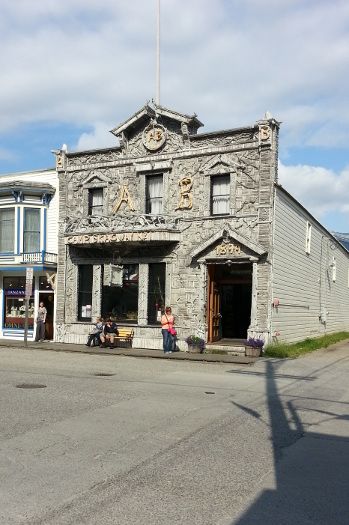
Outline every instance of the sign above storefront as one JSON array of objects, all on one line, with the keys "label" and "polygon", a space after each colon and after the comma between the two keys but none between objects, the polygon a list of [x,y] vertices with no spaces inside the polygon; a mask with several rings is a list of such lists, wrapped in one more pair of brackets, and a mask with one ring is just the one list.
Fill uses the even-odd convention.
[{"label": "sign above storefront", "polygon": [[91,234],[73,235],[65,237],[65,244],[80,245],[107,244],[130,242],[147,242],[151,241],[174,242],[178,242],[180,237],[180,232],[152,231],[135,231],[133,232],[103,234]]}]

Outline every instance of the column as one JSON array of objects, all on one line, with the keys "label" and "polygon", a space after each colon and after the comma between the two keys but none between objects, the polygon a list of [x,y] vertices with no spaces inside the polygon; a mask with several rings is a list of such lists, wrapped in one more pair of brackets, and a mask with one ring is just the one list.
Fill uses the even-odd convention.
[{"label": "column", "polygon": [[93,274],[92,297],[92,321],[94,322],[95,318],[101,316],[102,294],[102,265],[93,265]]},{"label": "column", "polygon": [[148,324],[147,312],[148,296],[149,271],[149,265],[141,263],[139,266],[139,279],[138,302],[138,324],[143,326]]}]

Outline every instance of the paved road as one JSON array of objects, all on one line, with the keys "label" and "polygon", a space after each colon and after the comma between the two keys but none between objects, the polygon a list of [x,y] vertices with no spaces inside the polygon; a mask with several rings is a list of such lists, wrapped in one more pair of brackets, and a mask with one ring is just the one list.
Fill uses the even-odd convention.
[{"label": "paved road", "polygon": [[[0,523],[6,525],[130,524],[155,525],[182,524],[197,525],[349,525],[349,505],[348,477],[349,467],[349,395],[348,391],[349,345],[342,345],[331,351],[321,351],[297,360],[263,360],[252,366],[165,361],[124,357],[80,355],[15,349],[0,349]],[[35,385],[46,385],[46,388],[17,388]]]}]

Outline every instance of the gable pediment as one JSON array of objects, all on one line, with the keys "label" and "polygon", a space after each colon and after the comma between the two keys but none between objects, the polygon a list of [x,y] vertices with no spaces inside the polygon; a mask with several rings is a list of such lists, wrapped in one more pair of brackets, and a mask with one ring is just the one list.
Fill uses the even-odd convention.
[{"label": "gable pediment", "polygon": [[234,231],[228,224],[222,230],[217,232],[208,238],[199,246],[194,249],[190,254],[192,261],[201,261],[222,259],[224,260],[233,259],[245,259],[254,260],[259,258],[266,253],[266,250],[259,244]]},{"label": "gable pediment", "polygon": [[224,158],[221,154],[219,156],[209,160],[200,167],[200,172],[206,175],[223,174],[227,174],[232,172],[236,172],[238,169],[242,169],[242,165],[237,162],[232,161],[234,160]]},{"label": "gable pediment", "polygon": [[110,178],[104,174],[97,171],[91,173],[86,177],[84,181],[81,182],[80,186],[87,188],[91,187],[91,188],[99,186],[105,186],[111,182]]},{"label": "gable pediment", "polygon": [[180,129],[184,124],[191,132],[195,132],[203,124],[198,120],[196,115],[188,115],[177,112],[156,104],[148,102],[147,104],[118,126],[112,129],[110,132],[121,139],[127,138],[128,139],[135,135],[140,129],[145,129],[151,121],[161,124],[161,122],[165,120],[175,122]]}]

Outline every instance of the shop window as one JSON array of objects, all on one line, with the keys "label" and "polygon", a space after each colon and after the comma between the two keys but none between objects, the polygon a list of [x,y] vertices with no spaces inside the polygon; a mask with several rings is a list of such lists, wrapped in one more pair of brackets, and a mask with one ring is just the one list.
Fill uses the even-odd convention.
[{"label": "shop window", "polygon": [[166,263],[154,263],[149,265],[149,275],[148,298],[148,324],[156,324],[160,323],[161,317],[161,310],[163,310],[165,306],[165,292],[166,270]]},{"label": "shop window", "polygon": [[102,297],[102,316],[105,318],[112,317],[116,322],[123,323],[138,323],[138,304],[139,282],[139,268],[138,264],[127,264],[119,267],[121,272],[120,279],[114,278],[108,281],[112,283],[110,286],[103,286]]},{"label": "shop window", "polygon": [[146,213],[149,214],[155,214],[153,215],[161,214],[163,210],[163,174],[159,175],[151,175],[146,177]]},{"label": "shop window", "polygon": [[[23,330],[25,323],[25,285],[26,281],[25,277],[3,277],[4,303],[4,314],[3,325],[4,329],[8,329]],[[34,322],[34,297],[30,296],[29,303],[28,328],[33,330]]]},{"label": "shop window", "polygon": [[93,274],[93,265],[79,265],[78,268],[78,320],[87,322],[91,321],[92,313],[92,296]]},{"label": "shop window", "polygon": [[230,175],[219,175],[211,177],[211,215],[225,215],[230,213]]},{"label": "shop window", "polygon": [[42,291],[53,291],[52,285],[52,281],[49,281],[47,276],[43,276],[43,275],[39,277],[39,290]]},{"label": "shop window", "polygon": [[4,209],[0,209],[0,253],[13,253],[14,249],[14,235],[15,213],[15,208],[6,208]]},{"label": "shop window", "polygon": [[102,216],[103,214],[103,188],[93,188],[95,189],[90,189],[88,193],[88,215],[93,216]]},{"label": "shop window", "polygon": [[23,253],[29,253],[36,252],[40,251],[40,216],[41,210],[38,208],[24,208],[24,218],[23,241]]}]

